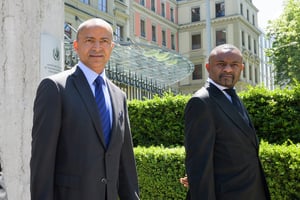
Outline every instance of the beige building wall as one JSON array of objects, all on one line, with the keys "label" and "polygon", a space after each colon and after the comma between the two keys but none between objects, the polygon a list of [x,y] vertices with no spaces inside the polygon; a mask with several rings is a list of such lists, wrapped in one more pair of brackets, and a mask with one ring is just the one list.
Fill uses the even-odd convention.
[{"label": "beige building wall", "polygon": [[[257,26],[257,8],[248,0],[185,0],[181,1],[169,0],[155,0],[155,12],[151,10],[151,0],[145,0],[145,6],[140,5],[140,0],[108,1],[107,12],[98,11],[96,0],[91,0],[89,6],[76,0],[65,0],[66,22],[71,23],[73,27],[78,27],[79,19],[84,20],[91,17],[100,17],[105,19],[113,24],[115,29],[121,25],[123,32],[123,39],[159,46],[159,47],[171,49],[169,38],[167,39],[167,45],[162,47],[160,31],[165,30],[168,35],[174,34],[176,38],[176,51],[189,59],[197,66],[202,65],[201,73],[203,78],[198,79],[194,79],[192,74],[176,84],[171,86],[185,94],[192,93],[204,85],[207,79],[207,73],[205,68],[205,64],[208,56],[209,48],[216,46],[217,35],[217,31],[226,31],[226,43],[232,43],[242,50],[244,56],[245,70],[241,77],[241,80],[237,86],[239,90],[245,89],[248,84],[255,85],[260,83],[259,37],[261,33]],[[174,22],[170,21],[169,16],[161,17],[161,3],[164,3],[169,10],[170,7],[174,8]],[[197,34],[201,34],[201,47],[198,49],[192,49],[192,37]],[[200,6],[200,21],[192,22],[191,10]],[[140,19],[144,19],[146,23],[147,28],[146,37],[141,37],[140,32],[136,30],[140,29]],[[221,17],[216,17],[217,4],[223,4],[225,9],[225,15]],[[155,42],[151,41],[151,25],[155,25],[157,29],[157,39]],[[209,2],[211,19],[208,26],[206,17],[207,15],[207,2]],[[207,41],[211,41],[210,46]],[[206,30],[209,26],[209,31]],[[74,6],[68,6],[69,4]],[[74,16],[77,16],[76,20]]]},{"label": "beige building wall", "polygon": [[[240,48],[244,55],[245,69],[245,74],[241,76],[240,81],[237,85],[238,91],[246,88],[248,84],[255,85],[260,82],[259,70],[260,66],[259,61],[260,59],[258,49],[259,37],[261,33],[257,26],[257,13],[258,11],[254,5],[248,0],[232,0],[220,1],[210,0],[210,14],[211,18],[210,23],[210,35],[207,35],[207,22],[206,18],[207,12],[206,0],[193,0],[189,1],[183,1],[178,3],[178,15],[183,17],[179,17],[179,52],[190,59],[195,65],[202,65],[202,79],[193,79],[193,74],[177,84],[179,89],[183,93],[193,93],[203,85],[205,84],[208,75],[205,68],[208,55],[207,54],[209,46],[208,42],[210,36],[211,46],[213,49],[217,44],[217,31],[225,31],[226,35],[226,43],[230,43]],[[197,49],[192,49],[192,35],[201,34],[201,47]],[[200,6],[200,21],[194,22],[191,21],[191,10]],[[225,11],[225,15],[221,17],[216,17],[216,4],[224,2]],[[242,30],[244,33],[244,39],[242,39]]]}]

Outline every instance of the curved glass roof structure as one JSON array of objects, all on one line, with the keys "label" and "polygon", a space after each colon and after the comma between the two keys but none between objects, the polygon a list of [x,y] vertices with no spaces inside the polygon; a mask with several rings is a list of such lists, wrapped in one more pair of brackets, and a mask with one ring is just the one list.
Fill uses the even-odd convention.
[{"label": "curved glass roof structure", "polygon": [[[183,79],[188,76],[193,72],[194,68],[194,64],[186,58],[182,56],[175,52],[171,52],[170,50],[160,48],[155,46],[139,43],[127,42],[123,42],[115,41],[115,46],[113,51],[111,57],[110,61],[108,65],[108,71],[112,72],[112,74],[121,74],[124,76],[128,76],[126,78],[135,77],[141,80],[145,80],[150,83],[150,82],[154,83],[163,87],[169,86]],[[67,68],[73,67],[77,61],[77,55],[74,51],[71,40],[65,40],[65,63]]]},{"label": "curved glass roof structure", "polygon": [[110,70],[127,74],[133,74],[144,79],[154,81],[158,84],[168,86],[173,84],[183,79],[188,76],[193,72],[194,68],[194,64],[190,61],[184,57],[175,52],[171,52],[171,51],[154,46],[139,43],[125,42],[116,42],[113,52],[111,56],[110,65]]}]

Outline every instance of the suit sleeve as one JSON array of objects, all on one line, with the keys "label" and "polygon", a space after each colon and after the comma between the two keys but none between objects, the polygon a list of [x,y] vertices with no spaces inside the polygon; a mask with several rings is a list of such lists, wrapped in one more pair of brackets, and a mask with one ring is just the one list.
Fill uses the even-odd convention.
[{"label": "suit sleeve", "polygon": [[34,104],[34,109],[32,133],[32,144],[30,166],[31,175],[30,180],[31,200],[53,200],[54,184],[54,174],[57,142],[59,134],[61,119],[61,103],[59,91],[57,85],[52,81],[48,79],[44,79],[40,84],[38,88]]},{"label": "suit sleeve", "polygon": [[215,194],[214,172],[213,155],[214,151],[215,135],[215,127],[210,108],[206,101],[197,97],[192,97],[189,101],[185,109],[185,140],[186,158],[185,162],[186,168],[186,172],[188,177],[190,194],[191,200],[212,200],[216,199]]},{"label": "suit sleeve", "polygon": [[125,113],[124,114],[125,118],[124,120],[125,125],[124,142],[121,153],[120,163],[119,180],[119,194],[120,200],[125,200],[129,199],[133,200],[137,200],[139,199],[139,195],[138,182],[137,175],[136,164],[134,156],[133,147],[132,137],[130,127],[127,104],[126,102],[126,98],[124,95],[124,109]]}]

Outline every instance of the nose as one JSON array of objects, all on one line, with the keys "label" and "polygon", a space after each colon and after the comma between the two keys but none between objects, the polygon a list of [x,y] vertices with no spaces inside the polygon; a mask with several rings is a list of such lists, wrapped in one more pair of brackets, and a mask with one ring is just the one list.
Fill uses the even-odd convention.
[{"label": "nose", "polygon": [[96,49],[103,48],[103,45],[101,41],[95,41],[93,47],[94,48]]},{"label": "nose", "polygon": [[223,70],[227,72],[232,71],[232,68],[230,64],[226,64],[223,69]]}]

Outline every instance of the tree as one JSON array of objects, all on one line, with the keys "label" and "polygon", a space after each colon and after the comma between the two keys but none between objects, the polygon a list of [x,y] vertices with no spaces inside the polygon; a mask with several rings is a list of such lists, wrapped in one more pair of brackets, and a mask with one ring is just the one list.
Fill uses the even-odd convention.
[{"label": "tree", "polygon": [[266,55],[270,58],[270,62],[274,65],[275,79],[275,84],[283,86],[294,83],[295,80],[300,82],[300,17],[300,0],[285,0],[283,12],[278,19],[270,21],[267,27],[266,34],[268,38],[272,41],[272,48],[266,50]]}]

